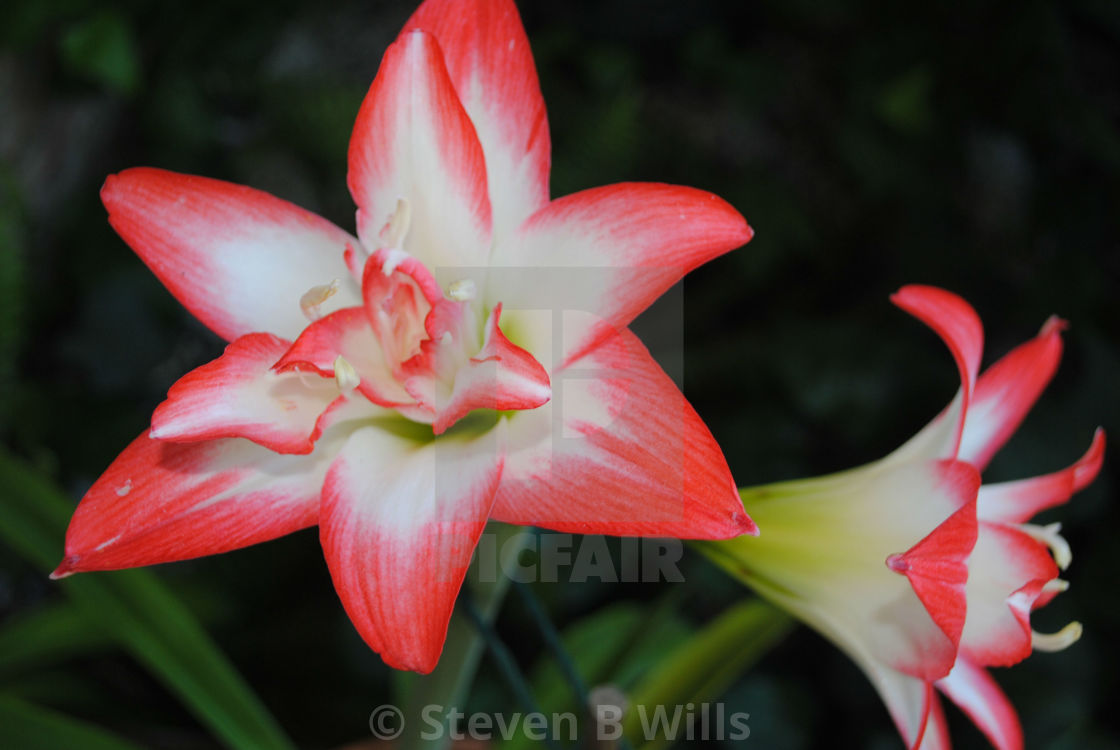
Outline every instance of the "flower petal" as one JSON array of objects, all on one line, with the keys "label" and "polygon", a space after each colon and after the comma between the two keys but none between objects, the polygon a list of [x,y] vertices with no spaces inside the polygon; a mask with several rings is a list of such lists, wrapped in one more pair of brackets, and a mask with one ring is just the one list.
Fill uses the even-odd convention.
[{"label": "flower petal", "polygon": [[[965,601],[963,585],[953,580],[965,549],[975,540],[975,492],[980,479],[974,469],[961,461],[929,461],[887,466],[876,464],[829,477],[765,486],[743,494],[744,501],[763,533],[756,539],[743,538],[719,545],[729,557],[743,559],[752,586],[763,580],[773,589],[791,591],[813,611],[816,626],[848,651],[864,653],[877,662],[920,679],[933,680],[947,675],[954,662]],[[967,535],[969,513],[973,514],[971,538]],[[911,558],[898,554],[910,549]],[[963,530],[963,540],[952,538]]]},{"label": "flower petal", "polygon": [[358,390],[372,402],[387,407],[393,407],[412,402],[411,398],[394,378],[390,365],[386,362],[380,342],[375,336],[364,307],[352,307],[336,311],[310,324],[291,347],[275,360],[275,369],[281,372],[311,371],[325,377],[334,377],[334,362],[341,355],[354,369],[359,377]]},{"label": "flower petal", "polygon": [[1062,354],[1061,332],[1068,324],[1056,317],[1051,317],[1044,325],[1037,337],[1017,347],[984,371],[977,381],[965,422],[959,455],[961,459],[969,461],[982,471],[1019,426],[1056,371]]},{"label": "flower petal", "polygon": [[[489,305],[502,301],[508,311],[544,309],[595,313],[590,323],[580,323],[580,330],[564,330],[565,352],[561,362],[572,362],[627,324],[690,270],[751,240],[752,231],[737,210],[713,194],[691,188],[651,183],[624,183],[587,190],[554,201],[529,218],[517,231],[495,247],[491,269],[487,290]],[[530,345],[535,357],[543,356]]]},{"label": "flower petal", "polygon": [[350,618],[366,643],[394,668],[428,672],[436,666],[443,645],[453,605],[492,504],[502,468],[502,437],[495,429],[471,440],[447,438],[420,444],[372,426],[355,432],[331,467],[323,487],[320,526],[321,540],[334,585]]},{"label": "flower petal", "polygon": [[485,265],[490,249],[491,223],[486,170],[482,149],[470,120],[460,102],[445,67],[437,41],[425,31],[403,33],[387,50],[377,75],[359,111],[350,143],[348,185],[358,208],[358,233],[369,251],[381,248],[377,235],[395,213],[399,198],[406,199],[410,208],[410,226],[402,246],[431,268]]},{"label": "flower petal", "polygon": [[1022,750],[1024,744],[1022,730],[1016,711],[989,672],[963,657],[958,660],[949,676],[936,683],[937,687],[967,714],[997,750]]},{"label": "flower petal", "polygon": [[143,435],[134,440],[87,492],[75,512],[67,532],[64,559],[55,573],[56,577],[82,571],[119,569],[186,559],[228,551],[271,539],[316,524],[321,483],[329,465],[329,450],[322,449],[308,456],[280,455],[246,440],[227,439],[185,444],[162,442]]},{"label": "flower petal", "polygon": [[1044,544],[1011,525],[981,522],[977,542],[969,563],[969,579],[967,585],[968,613],[960,643],[962,655],[983,666],[1011,666],[1031,654],[1030,611],[1043,595],[1044,586],[1059,575],[1059,570]]},{"label": "flower petal", "polygon": [[[887,567],[906,576],[916,594],[934,621],[954,646],[959,643],[966,618],[966,583],[969,579],[969,557],[977,540],[976,494],[980,484],[980,474],[969,464],[957,461],[943,461],[936,464],[935,479],[939,484],[938,491],[959,499],[962,506],[905,553],[892,555],[887,558]],[[916,675],[931,680],[935,675],[925,673]]]},{"label": "flower petal", "polygon": [[[965,417],[969,411],[983,350],[983,330],[981,322],[974,309],[961,297],[939,288],[920,285],[907,285],[891,296],[892,302],[933,329],[950,350],[957,365],[961,380],[961,392],[950,407],[895,453],[892,457],[910,456],[917,452],[927,454],[932,450],[940,458],[956,458],[961,444]],[[950,436],[946,445],[941,446],[943,435]]]},{"label": "flower petal", "polygon": [[510,454],[492,517],[514,524],[536,525],[567,532],[638,536],[671,536],[681,538],[726,538],[758,531],[746,514],[723,455],[703,422],[634,334],[624,328],[568,370],[553,372],[553,400],[536,410],[520,412],[510,418]]},{"label": "flower petal", "polygon": [[168,398],[154,411],[150,436],[155,439],[182,442],[234,437],[246,438],[279,453],[310,453],[323,429],[320,418],[341,392],[333,380],[274,372],[271,365],[290,347],[290,342],[272,335],[259,333],[242,336],[228,345],[222,356],[180,378],[169,390]]},{"label": "flower petal", "polygon": [[884,702],[893,721],[907,747],[913,750],[948,750],[947,734],[944,728],[944,718],[931,683],[887,667],[868,655],[849,653],[867,676]]},{"label": "flower petal", "polygon": [[478,135],[485,157],[495,235],[500,238],[549,201],[550,140],[546,113],[530,48],[515,4],[510,0],[426,0],[406,23],[403,34],[418,28],[431,33],[439,42],[450,77]]},{"label": "flower petal", "polygon": [[963,386],[970,392],[976,382],[983,349],[983,331],[981,322],[974,309],[961,297],[940,288],[920,285],[907,285],[891,296],[892,302],[923,322],[937,333],[949,348],[958,366]]},{"label": "flower petal", "polygon": [[491,409],[503,411],[532,409],[547,403],[551,396],[550,380],[546,371],[532,355],[509,341],[498,326],[501,308],[499,303],[491,312],[486,324],[484,344],[481,350],[456,372],[453,389],[447,403],[441,407],[437,403],[437,416],[432,428],[436,435],[440,434],[468,413],[476,409]]},{"label": "flower petal", "polygon": [[942,705],[935,692],[930,693],[930,706],[928,722],[918,750],[950,750],[951,742],[947,723]]},{"label": "flower petal", "polygon": [[357,242],[347,233],[318,216],[264,192],[232,183],[149,168],[135,168],[108,177],[100,193],[112,226],[183,305],[209,328],[228,341],[252,332],[267,332],[293,340],[308,322],[300,306],[301,296],[311,287],[340,279],[336,303],[356,305],[360,298],[342,257],[347,242]]},{"label": "flower petal", "polygon": [[978,515],[983,520],[1017,523],[1024,522],[1043,510],[1063,504],[1075,493],[1080,491],[1093,482],[1102,467],[1106,440],[1104,431],[1098,427],[1087,452],[1075,464],[1057,472],[1027,479],[983,485],[979,491]]}]

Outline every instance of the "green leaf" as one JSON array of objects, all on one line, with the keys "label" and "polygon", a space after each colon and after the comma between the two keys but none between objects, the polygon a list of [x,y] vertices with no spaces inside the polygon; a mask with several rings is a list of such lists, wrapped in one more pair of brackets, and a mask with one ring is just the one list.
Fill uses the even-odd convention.
[{"label": "green leaf", "polygon": [[57,712],[40,707],[9,696],[0,695],[0,746],[25,750],[57,750],[61,748],[80,748],[84,750],[141,750],[139,746],[94,726]]},{"label": "green leaf", "polygon": [[81,609],[70,601],[56,601],[44,605],[32,611],[22,613],[5,622],[0,631],[0,674],[5,675],[31,668],[39,669],[75,655],[109,648],[115,645],[113,638],[95,625],[91,625]]},{"label": "green leaf", "polygon": [[[133,656],[185,704],[193,714],[231,748],[288,748],[292,747],[269,713],[182,603],[151,573],[142,569],[106,573],[84,574],[62,580],[58,583],[83,616]],[[61,545],[72,506],[57,489],[19,462],[0,453],[0,487],[4,488],[0,513],[0,538],[46,573],[53,568],[62,555]]]},{"label": "green leaf", "polygon": [[675,740],[664,736],[655,736],[649,729],[654,712],[658,706],[671,714],[675,708],[691,703],[696,705],[717,699],[747,669],[784,638],[794,625],[794,621],[782,611],[760,600],[754,600],[731,607],[671,652],[628,693],[629,709],[623,720],[624,735],[635,745],[647,750],[668,747]]}]

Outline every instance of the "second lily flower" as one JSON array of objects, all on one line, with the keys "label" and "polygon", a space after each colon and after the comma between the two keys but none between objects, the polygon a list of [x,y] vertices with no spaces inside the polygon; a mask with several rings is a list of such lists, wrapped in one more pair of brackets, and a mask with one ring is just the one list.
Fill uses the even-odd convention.
[{"label": "second lily flower", "polygon": [[961,387],[951,405],[911,440],[881,461],[834,475],[742,490],[742,497],[762,530],[761,537],[699,543],[702,549],[727,570],[834,641],[862,668],[883,698],[907,746],[929,750],[949,747],[947,728],[934,687],[960,706],[999,750],[1021,748],[1022,734],[1015,710],[984,667],[1014,665],[1035,650],[1058,650],[1078,640],[1082,626],[1073,622],[1054,635],[1039,634],[1030,627],[1030,614],[1068,586],[1059,576],[1072,557],[1058,525],[1036,526],[1027,521],[1038,512],[1064,502],[1095,479],[1103,461],[1104,433],[1098,430],[1086,455],[1066,470],[1030,479],[982,486],[980,475],[994,454],[1012,435],[1055,372],[1062,352],[1062,320],[1050,318],[1036,338],[1019,346],[978,376],[984,338],[980,320],[965,300],[935,287],[905,286],[892,301],[931,327],[950,348],[961,376]]}]

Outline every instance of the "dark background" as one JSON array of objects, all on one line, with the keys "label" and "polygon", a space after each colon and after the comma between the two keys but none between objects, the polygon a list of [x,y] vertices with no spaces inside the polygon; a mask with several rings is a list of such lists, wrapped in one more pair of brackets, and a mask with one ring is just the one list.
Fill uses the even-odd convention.
[{"label": "dark background", "polygon": [[[1085,450],[1095,425],[1119,430],[1120,292],[1120,6],[1106,0],[924,5],[881,2],[569,2],[521,2],[551,120],[554,196],[621,180],[659,180],[712,189],[741,210],[758,233],[749,245],[694,272],[684,285],[684,390],[721,442],[740,485],[822,473],[879,458],[914,432],[952,396],[956,369],[933,335],[890,305],[887,295],[906,282],[933,283],[961,293],[977,307],[987,328],[987,363],[1033,334],[1051,312],[1071,321],[1064,364],[1043,399],[985,476],[987,482],[1033,475],[1065,467]],[[352,228],[353,207],[345,187],[345,152],[354,116],[383,52],[412,8],[411,3],[229,0],[155,3],[15,0],[0,10],[0,432],[6,445],[77,498],[134,435],[177,376],[220,353],[221,343],[183,311],[108,227],[97,193],[106,173],[148,164],[231,180],[271,191]],[[327,748],[365,737],[368,710],[388,699],[392,675],[353,633],[331,589],[314,530],[249,550],[162,568],[158,574],[182,593],[247,680],[301,747]],[[1018,706],[1031,748],[1119,748],[1117,726],[1116,465],[1110,458],[1097,484],[1043,520],[1061,520],[1074,551],[1070,591],[1034,618],[1037,629],[1051,632],[1075,617],[1086,625],[1083,641],[1061,655],[1040,654],[997,676]],[[801,628],[728,692],[727,703],[752,714],[750,747],[901,746],[874,691],[859,671],[825,640]],[[83,656],[47,674],[0,683],[0,691],[31,697],[154,746],[205,747],[212,741],[163,689],[125,656],[111,652]],[[655,600],[664,586],[536,585],[560,628],[616,600]],[[682,620],[694,628],[748,593],[694,554],[688,554]],[[37,570],[0,545],[0,618],[59,596]],[[512,599],[498,624],[528,670],[540,649]],[[679,341],[645,318],[636,328],[672,370],[681,371]],[[509,697],[485,662],[471,705],[500,708]],[[950,709],[957,746],[985,747],[980,733]]]}]

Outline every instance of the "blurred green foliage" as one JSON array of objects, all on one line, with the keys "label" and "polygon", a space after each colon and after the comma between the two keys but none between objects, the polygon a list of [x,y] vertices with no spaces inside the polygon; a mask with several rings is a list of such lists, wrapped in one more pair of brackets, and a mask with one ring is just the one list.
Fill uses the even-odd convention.
[{"label": "blurred green foliage", "polygon": [[[553,145],[553,195],[628,179],[670,181],[712,189],[741,209],[758,233],[749,246],[694,272],[684,284],[683,386],[721,443],[741,485],[823,473],[877,458],[904,440],[949,400],[956,372],[932,334],[889,306],[887,294],[908,281],[941,284],[973,301],[986,323],[989,363],[1057,313],[1071,321],[1064,366],[1041,402],[989,471],[992,480],[1056,470],[1080,455],[1097,423],[1118,430],[1120,354],[1120,5],[1100,0],[939,5],[845,0],[836,3],[636,0],[521,2],[549,111]],[[144,427],[170,382],[220,352],[220,342],[179,307],[108,227],[96,193],[106,174],[134,165],[153,165],[255,185],[352,227],[353,207],[345,188],[345,151],[352,121],[386,46],[412,8],[408,2],[257,0],[9,1],[0,6],[0,427],[6,447],[75,501],[120,449]],[[333,592],[313,530],[231,555],[167,566],[153,574],[180,596],[299,747],[326,748],[367,737],[368,711],[392,699],[394,679],[351,629]],[[12,632],[38,633],[15,650],[41,666],[0,671],[1,714],[35,722],[58,713],[147,747],[212,747],[215,736],[163,682],[79,621],[65,591],[8,543],[0,551],[0,656]],[[1098,483],[1043,520],[1061,520],[1075,551],[1070,590],[1037,616],[1040,631],[1080,618],[1087,635],[1066,654],[1038,656],[997,676],[1020,709],[1031,747],[1116,748],[1120,611],[1115,594],[1116,463],[1110,458]],[[888,717],[861,673],[830,645],[803,628],[726,690],[729,704],[752,715],[749,748],[899,747]],[[581,659],[594,658],[580,639],[606,618],[650,610],[674,585],[541,584],[533,586]],[[748,594],[701,559],[687,555],[681,606],[658,632],[694,633]],[[554,677],[522,607],[511,597],[496,624],[548,701]],[[635,327],[663,362],[681,362],[681,328],[655,323],[670,308],[654,308]],[[485,658],[466,710],[510,710],[513,700]],[[984,740],[959,714],[949,712],[957,747],[985,747]],[[10,488],[3,488],[0,514],[11,512]],[[587,680],[612,678],[589,663]]]}]

